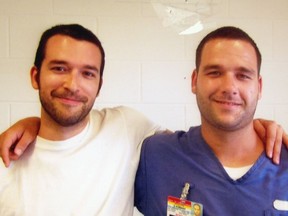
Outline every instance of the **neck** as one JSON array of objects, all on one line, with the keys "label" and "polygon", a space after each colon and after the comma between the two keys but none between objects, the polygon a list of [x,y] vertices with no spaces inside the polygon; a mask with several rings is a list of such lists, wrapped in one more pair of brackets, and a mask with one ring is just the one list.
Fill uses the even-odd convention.
[{"label": "neck", "polygon": [[250,124],[240,129],[233,131],[228,131],[220,129],[208,124],[202,124],[201,129],[202,135],[207,143],[211,148],[223,166],[232,167],[238,167],[250,165],[254,163],[258,158],[264,149],[263,143],[261,141],[254,130],[252,121]]},{"label": "neck", "polygon": [[45,118],[41,115],[41,123],[38,135],[43,138],[46,139],[56,141],[60,141],[65,140],[77,135],[78,134],[85,128],[89,121],[89,114],[87,117],[82,120],[82,121],[70,126],[63,126],[54,121],[53,119],[49,118]]}]

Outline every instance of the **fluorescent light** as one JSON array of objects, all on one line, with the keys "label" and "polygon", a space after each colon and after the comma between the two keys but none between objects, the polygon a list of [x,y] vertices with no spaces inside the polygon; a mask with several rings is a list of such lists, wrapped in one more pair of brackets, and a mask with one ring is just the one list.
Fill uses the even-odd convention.
[{"label": "fluorescent light", "polygon": [[203,23],[202,25],[201,21],[199,21],[193,25],[185,30],[179,33],[179,35],[183,35],[194,34],[203,30]]}]

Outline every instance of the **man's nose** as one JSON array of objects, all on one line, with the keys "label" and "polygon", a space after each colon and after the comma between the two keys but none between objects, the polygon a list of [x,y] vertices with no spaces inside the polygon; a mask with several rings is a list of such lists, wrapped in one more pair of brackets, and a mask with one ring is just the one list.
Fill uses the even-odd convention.
[{"label": "man's nose", "polygon": [[78,85],[79,79],[78,75],[76,71],[71,71],[66,77],[64,83],[64,87],[69,90],[74,92],[78,90]]},{"label": "man's nose", "polygon": [[223,78],[221,84],[223,93],[230,94],[237,94],[237,81],[234,75],[232,74],[226,74]]}]

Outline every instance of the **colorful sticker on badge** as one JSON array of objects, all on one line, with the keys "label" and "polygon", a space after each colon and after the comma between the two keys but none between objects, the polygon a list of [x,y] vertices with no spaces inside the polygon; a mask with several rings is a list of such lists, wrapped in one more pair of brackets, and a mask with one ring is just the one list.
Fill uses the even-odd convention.
[{"label": "colorful sticker on badge", "polygon": [[199,203],[188,201],[190,200],[185,200],[175,197],[170,196],[168,197],[167,208],[167,216],[202,216],[203,214],[203,205]]}]

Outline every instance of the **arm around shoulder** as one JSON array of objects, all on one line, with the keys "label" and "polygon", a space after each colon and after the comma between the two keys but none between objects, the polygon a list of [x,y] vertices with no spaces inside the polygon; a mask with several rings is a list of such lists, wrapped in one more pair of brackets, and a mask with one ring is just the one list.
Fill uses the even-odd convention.
[{"label": "arm around shoulder", "polygon": [[268,157],[273,158],[273,162],[278,165],[280,161],[280,154],[282,143],[284,143],[288,148],[288,137],[283,128],[274,121],[267,120],[263,119],[258,119],[254,120],[254,127],[258,135],[265,144],[266,148],[266,153]]},{"label": "arm around shoulder", "polygon": [[0,135],[0,155],[6,167],[10,166],[10,160],[17,160],[31,143],[33,143],[37,136],[40,126],[40,118],[38,117],[30,117],[21,120],[17,122],[1,134]]}]

